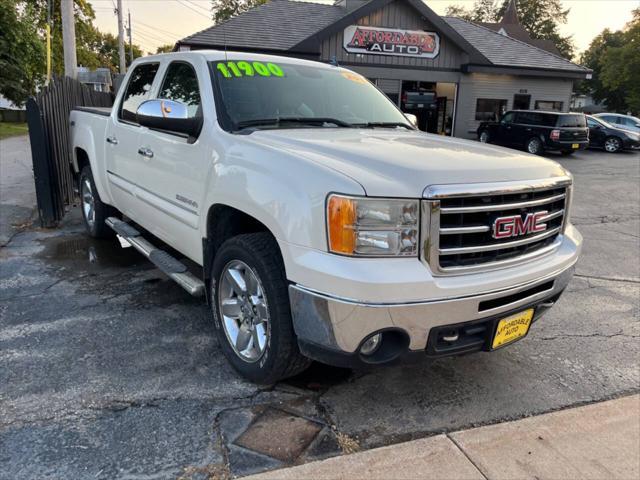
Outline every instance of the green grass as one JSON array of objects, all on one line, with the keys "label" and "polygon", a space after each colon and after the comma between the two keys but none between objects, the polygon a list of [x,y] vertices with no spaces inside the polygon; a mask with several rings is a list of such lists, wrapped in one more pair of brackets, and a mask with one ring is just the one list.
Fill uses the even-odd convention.
[{"label": "green grass", "polygon": [[13,136],[24,135],[28,133],[28,128],[26,123],[18,123],[0,122],[0,139],[4,139]]}]

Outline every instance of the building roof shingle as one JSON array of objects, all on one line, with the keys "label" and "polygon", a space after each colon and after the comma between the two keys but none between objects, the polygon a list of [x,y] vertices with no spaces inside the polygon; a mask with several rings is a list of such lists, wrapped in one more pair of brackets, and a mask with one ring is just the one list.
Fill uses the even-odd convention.
[{"label": "building roof shingle", "polygon": [[265,4],[261,5],[222,23],[198,32],[179,41],[181,45],[220,47],[227,45],[234,48],[240,47],[248,49],[275,50],[286,51],[346,15],[347,11],[340,6],[287,0],[271,0]]},{"label": "building roof shingle", "polygon": [[519,67],[537,69],[541,68],[560,71],[589,73],[590,70],[547,51],[524,42],[499,33],[483,26],[472,23],[456,17],[443,17],[445,21],[461,35],[471,43],[495,66]]}]

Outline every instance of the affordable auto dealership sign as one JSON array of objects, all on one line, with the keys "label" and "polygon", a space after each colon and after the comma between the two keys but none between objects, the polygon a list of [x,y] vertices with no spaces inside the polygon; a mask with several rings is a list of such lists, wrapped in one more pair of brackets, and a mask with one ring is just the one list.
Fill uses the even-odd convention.
[{"label": "affordable auto dealership sign", "polygon": [[434,32],[407,30],[351,25],[344,30],[344,36],[343,45],[345,50],[350,53],[358,53],[401,56],[406,56],[426,58],[434,58],[438,55],[440,46],[440,39],[438,34]]}]

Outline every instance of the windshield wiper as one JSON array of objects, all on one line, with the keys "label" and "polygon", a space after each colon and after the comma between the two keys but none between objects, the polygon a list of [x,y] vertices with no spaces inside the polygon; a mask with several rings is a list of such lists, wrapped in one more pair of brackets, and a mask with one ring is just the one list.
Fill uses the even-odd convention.
[{"label": "windshield wiper", "polygon": [[347,122],[338,119],[326,117],[278,117],[276,118],[256,119],[237,122],[236,126],[240,129],[259,126],[275,126],[277,127],[284,123],[293,123],[311,125],[333,124],[339,127],[349,128],[353,128],[353,125]]},{"label": "windshield wiper", "polygon": [[401,122],[369,122],[365,123],[353,124],[357,127],[371,128],[378,127],[389,128],[402,127],[406,128],[410,130],[414,130],[414,128],[408,124]]}]

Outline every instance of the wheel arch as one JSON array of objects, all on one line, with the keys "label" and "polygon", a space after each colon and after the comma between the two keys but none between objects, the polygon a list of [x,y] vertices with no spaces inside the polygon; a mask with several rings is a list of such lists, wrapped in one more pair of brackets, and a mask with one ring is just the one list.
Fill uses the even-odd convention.
[{"label": "wheel arch", "polygon": [[[267,225],[257,218],[239,209],[226,204],[218,203],[210,206],[207,212],[206,219],[206,236],[202,238],[203,258],[203,276],[206,283],[207,301],[210,301],[209,296],[210,271],[217,251],[226,240],[235,236],[249,233],[266,232],[272,235],[275,240],[275,235]],[[282,250],[280,254],[282,257]]]}]

